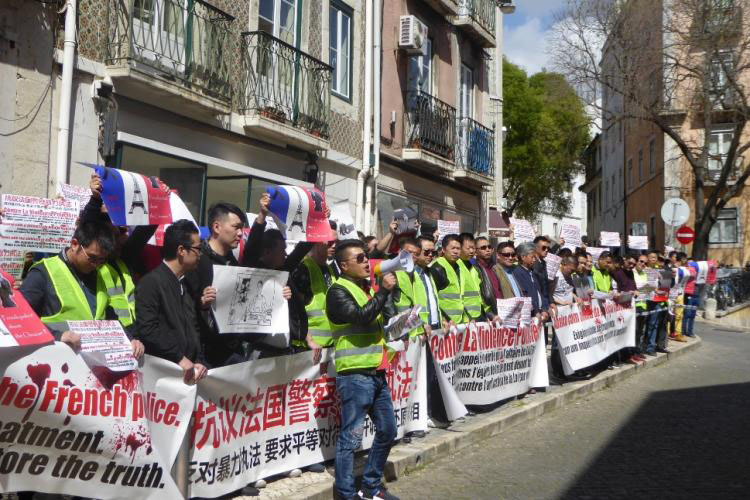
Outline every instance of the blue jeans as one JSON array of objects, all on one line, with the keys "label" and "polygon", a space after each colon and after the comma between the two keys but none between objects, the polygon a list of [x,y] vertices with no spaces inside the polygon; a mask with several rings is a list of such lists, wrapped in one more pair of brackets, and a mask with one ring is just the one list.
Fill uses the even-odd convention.
[{"label": "blue jeans", "polygon": [[366,493],[374,492],[380,485],[389,452],[397,435],[397,427],[390,392],[383,371],[376,375],[366,375],[360,374],[340,375],[336,377],[336,387],[341,403],[341,425],[336,446],[335,471],[335,480],[336,488],[341,496],[348,499],[356,495],[354,476],[354,453],[362,444],[365,416],[369,414],[376,429],[374,441],[370,450],[362,481],[362,490]]},{"label": "blue jeans", "polygon": [[648,312],[651,313],[647,316],[646,331],[646,338],[647,342],[646,351],[652,353],[656,351],[657,346],[662,329],[664,329],[664,334],[666,334],[666,325],[664,324],[666,313],[666,308],[662,307],[661,303],[649,302],[648,305]]},{"label": "blue jeans", "polygon": [[697,307],[700,301],[699,295],[690,295],[686,294],[685,297],[684,305],[693,307],[685,307],[682,320],[682,334],[692,337],[694,336],[693,330],[694,328],[694,323],[697,311]]}]

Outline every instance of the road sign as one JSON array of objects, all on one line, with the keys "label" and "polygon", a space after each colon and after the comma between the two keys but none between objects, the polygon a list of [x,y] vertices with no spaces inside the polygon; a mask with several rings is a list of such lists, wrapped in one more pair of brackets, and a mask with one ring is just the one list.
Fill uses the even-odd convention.
[{"label": "road sign", "polygon": [[666,224],[670,226],[679,226],[685,223],[689,219],[690,211],[688,204],[683,200],[679,198],[670,198],[664,202],[661,208],[661,217]]},{"label": "road sign", "polygon": [[695,237],[695,233],[693,229],[687,226],[681,226],[676,232],[676,237],[678,241],[682,244],[688,244],[694,241]]}]

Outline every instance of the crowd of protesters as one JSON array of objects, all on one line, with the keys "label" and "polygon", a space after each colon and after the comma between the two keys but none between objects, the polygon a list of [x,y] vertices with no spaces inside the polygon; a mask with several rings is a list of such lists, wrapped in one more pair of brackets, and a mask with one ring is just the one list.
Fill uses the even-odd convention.
[{"label": "crowd of protesters", "polygon": [[[80,337],[66,327],[69,320],[118,319],[132,343],[134,357],[145,353],[176,362],[184,371],[185,383],[195,383],[207,375],[207,369],[311,350],[318,360],[322,349],[334,348],[341,410],[341,426],[336,449],[336,492],[343,498],[395,498],[382,486],[383,469],[397,433],[391,398],[384,375],[388,360],[382,324],[419,304],[423,324],[409,333],[409,340],[422,343],[435,331],[471,321],[497,321],[497,299],[529,297],[533,316],[546,324],[559,307],[605,295],[615,301],[634,301],[638,312],[636,346],[609,357],[602,369],[622,363],[635,364],[666,350],[667,335],[678,342],[692,336],[695,315],[697,266],[683,253],[673,252],[665,258],[655,251],[614,254],[604,250],[595,261],[585,247],[572,249],[543,235],[516,245],[512,239],[493,245],[487,237],[464,234],[397,236],[398,226],[394,221],[383,239],[361,235],[359,239],[336,240],[336,225],[332,221],[330,241],[318,243],[299,242],[287,256],[285,239],[279,229],[266,229],[271,199],[265,193],[260,199],[256,220],[248,221],[245,212],[231,203],[218,202],[207,210],[208,238],[202,240],[193,221],[177,220],[166,229],[160,251],[146,244],[156,231],[156,226],[113,227],[102,202],[100,178],[93,174],[90,186],[92,194],[67,249],[29,265],[19,289],[56,339],[80,350]],[[290,272],[282,297],[289,302],[289,334],[220,333],[210,308],[217,298],[212,278],[214,265],[250,267]],[[371,285],[370,258],[391,259],[394,247],[410,253],[415,265],[413,271],[401,270],[379,276],[376,292]],[[449,427],[430,352],[427,348],[429,427]],[[353,457],[361,442],[365,415],[369,414],[377,430],[359,490],[354,487]],[[591,377],[592,369],[565,375],[551,328],[548,341],[552,344],[552,374],[559,383]],[[549,280],[546,259],[551,252],[561,258],[558,272]],[[647,268],[659,270],[658,286],[648,289]],[[240,491],[251,496],[266,483],[261,479]],[[674,284],[682,279],[684,294],[669,296]],[[241,253],[237,252],[249,224],[250,230]],[[314,464],[309,471],[324,472],[323,464]],[[404,437],[404,441],[425,436],[419,432]],[[302,473],[297,469],[288,472],[293,477]]]}]

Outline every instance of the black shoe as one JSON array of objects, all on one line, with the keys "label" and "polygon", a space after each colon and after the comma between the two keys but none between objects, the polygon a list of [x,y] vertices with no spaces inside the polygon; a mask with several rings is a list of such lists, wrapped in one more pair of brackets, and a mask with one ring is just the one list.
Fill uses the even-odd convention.
[{"label": "black shoe", "polygon": [[261,491],[257,488],[251,485],[246,486],[240,490],[240,495],[245,496],[250,496],[252,497],[259,496],[260,492]]},{"label": "black shoe", "polygon": [[645,355],[652,357],[656,357],[656,352],[652,351],[647,351],[646,350]]},{"label": "black shoe", "polygon": [[592,377],[589,375],[585,375],[574,373],[566,377],[567,381],[572,381],[570,382],[588,380]]},{"label": "black shoe", "polygon": [[664,348],[658,347],[657,346],[656,352],[661,353],[663,353],[668,354],[670,351]]},{"label": "black shoe", "polygon": [[405,434],[401,440],[401,442],[404,444],[408,444],[412,442],[412,440],[411,436]]},{"label": "black shoe", "polygon": [[322,473],[326,471],[326,470],[325,466],[321,463],[316,463],[306,467],[307,471],[315,473]]},{"label": "black shoe", "polygon": [[359,493],[363,499],[368,500],[401,500],[394,495],[391,494],[382,486],[372,493],[368,493],[361,491]]},{"label": "black shoe", "polygon": [[411,433],[411,437],[421,439],[425,437],[426,435],[425,431],[419,430],[418,431],[414,431]]}]

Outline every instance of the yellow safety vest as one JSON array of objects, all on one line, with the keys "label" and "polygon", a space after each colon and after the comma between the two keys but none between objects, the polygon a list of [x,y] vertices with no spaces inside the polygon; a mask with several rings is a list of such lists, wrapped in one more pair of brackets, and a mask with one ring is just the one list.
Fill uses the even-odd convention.
[{"label": "yellow safety vest", "polygon": [[134,299],[135,286],[125,263],[120,259],[116,259],[115,265],[119,268],[120,272],[112,265],[108,263],[101,267],[98,271],[102,277],[109,300],[109,304],[113,309],[123,327],[131,326],[135,321],[135,297]]},{"label": "yellow safety vest", "polygon": [[[411,278],[406,271],[396,271],[395,276],[396,276],[400,293],[399,299],[395,304],[397,311],[399,314],[412,308],[416,305],[422,305],[419,316],[425,324],[429,324],[429,308],[426,289],[421,279],[417,276],[415,270]],[[414,337],[424,333],[424,327],[421,325],[410,332],[409,336]],[[427,279],[431,279],[428,275]],[[414,278],[412,283],[412,277]]]},{"label": "yellow safety vest", "polygon": [[[325,311],[326,303],[326,295],[328,288],[322,272],[318,264],[309,257],[304,257],[303,262],[309,273],[312,296],[311,302],[305,306],[308,323],[308,331],[311,335],[314,342],[322,347],[328,347],[334,344],[330,325]],[[331,270],[331,277],[335,276]]]},{"label": "yellow safety vest", "polygon": [[456,324],[461,323],[464,312],[464,303],[462,297],[462,286],[458,276],[450,263],[443,256],[436,260],[434,265],[438,265],[444,269],[449,283],[444,289],[438,291],[438,301],[440,310],[451,320]]}]

